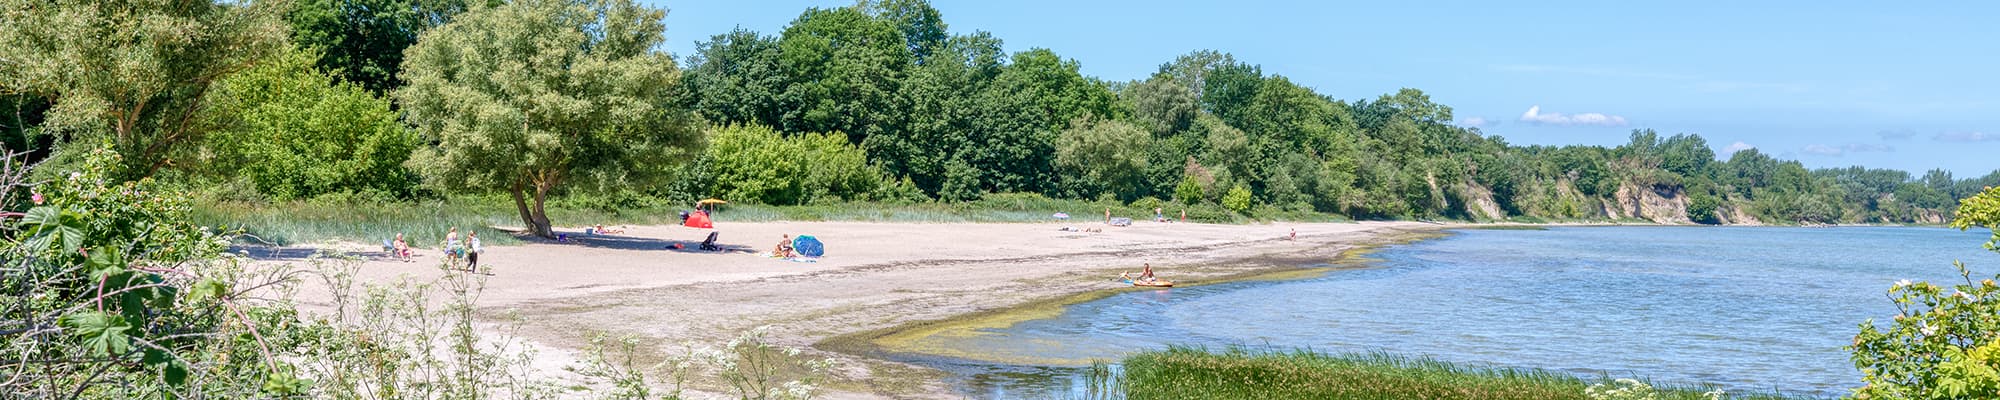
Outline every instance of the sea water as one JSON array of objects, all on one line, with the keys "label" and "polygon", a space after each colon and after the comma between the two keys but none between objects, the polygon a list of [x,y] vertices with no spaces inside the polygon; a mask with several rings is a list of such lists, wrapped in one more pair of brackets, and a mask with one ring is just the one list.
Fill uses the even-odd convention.
[{"label": "sea water", "polygon": [[[1859,377],[1844,348],[1866,319],[1886,320],[1896,310],[1883,293],[1900,279],[1963,282],[1950,263],[1959,259],[1987,278],[2000,269],[2000,256],[1979,248],[1987,233],[1936,228],[1562,227],[1543,230],[1464,230],[1439,239],[1385,248],[1369,268],[1333,271],[1317,277],[1285,281],[1254,281],[1126,293],[1071,306],[1059,315],[953,337],[925,339],[986,360],[1039,360],[1028,364],[909,354],[900,356],[954,373],[953,383],[970,396],[986,398],[1075,397],[1084,384],[1077,366],[1170,345],[1241,346],[1287,350],[1301,348],[1333,353],[1379,351],[1478,366],[1546,369],[1590,377],[1648,377],[1657,383],[1714,384],[1732,392],[1840,396],[1858,385]],[[1151,260],[1168,280],[1174,278],[1170,260]]]}]

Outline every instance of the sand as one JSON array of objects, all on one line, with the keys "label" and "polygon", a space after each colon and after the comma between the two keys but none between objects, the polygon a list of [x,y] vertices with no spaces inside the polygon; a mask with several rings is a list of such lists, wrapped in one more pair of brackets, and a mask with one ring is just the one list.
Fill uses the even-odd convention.
[{"label": "sand", "polygon": [[[586,236],[578,229],[562,229],[573,239],[568,243],[538,242],[488,248],[481,261],[493,271],[481,300],[483,316],[520,315],[520,333],[543,351],[539,367],[557,373],[594,332],[639,336],[650,349],[671,353],[687,344],[720,344],[749,329],[766,325],[774,342],[794,346],[817,346],[814,355],[832,357],[842,364],[825,398],[957,398],[926,368],[874,358],[867,337],[908,326],[1091,292],[1126,288],[1116,277],[1150,262],[1162,278],[1188,285],[1332,262],[1342,251],[1449,226],[1416,222],[1223,225],[1140,221],[1129,227],[1110,227],[1098,221],[1025,224],[808,222],[742,223],[718,222],[725,253],[693,250],[708,231],[674,226],[635,226],[618,235]],[[402,277],[433,278],[445,273],[435,266],[440,252],[420,249],[416,263],[374,257],[360,266],[360,281],[386,283]],[[826,242],[827,255],[809,263],[762,257],[785,234],[811,234]],[[324,294],[307,287],[300,300],[308,308],[327,306]],[[1065,226],[1103,230],[1097,233],[1060,231]],[[1296,229],[1297,240],[1285,239]],[[687,249],[669,249],[676,242]]]}]

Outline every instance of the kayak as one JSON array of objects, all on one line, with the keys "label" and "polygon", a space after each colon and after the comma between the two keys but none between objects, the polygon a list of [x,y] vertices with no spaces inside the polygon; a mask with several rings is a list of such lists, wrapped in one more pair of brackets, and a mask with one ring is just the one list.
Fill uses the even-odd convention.
[{"label": "kayak", "polygon": [[1159,287],[1168,288],[1173,287],[1173,283],[1170,281],[1162,280],[1158,280],[1151,282],[1143,282],[1127,280],[1128,283],[1136,287]]}]

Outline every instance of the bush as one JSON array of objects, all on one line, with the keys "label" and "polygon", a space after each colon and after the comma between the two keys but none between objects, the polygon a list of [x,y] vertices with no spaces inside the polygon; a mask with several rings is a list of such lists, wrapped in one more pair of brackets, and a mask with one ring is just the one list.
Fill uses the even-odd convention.
[{"label": "bush", "polygon": [[1175,188],[1174,196],[1176,201],[1186,205],[1192,205],[1199,204],[1204,198],[1202,187],[1193,175],[1186,175]]},{"label": "bush", "polygon": [[1693,195],[1691,200],[1686,207],[1686,212],[1690,220],[1697,223],[1706,224],[1720,224],[1720,213],[1721,202],[1717,197],[1706,195]]},{"label": "bush", "polygon": [[204,144],[209,159],[198,169],[222,179],[246,177],[258,191],[275,200],[299,199],[344,192],[380,192],[392,197],[409,197],[417,179],[404,165],[419,144],[419,137],[401,122],[387,99],[379,98],[360,86],[339,81],[312,66],[317,55],[295,50],[249,70],[230,76],[221,82],[218,107],[227,128],[210,136]]},{"label": "bush", "polygon": [[1246,213],[1253,207],[1253,198],[1251,193],[1247,188],[1240,186],[1236,186],[1229,191],[1222,199],[1222,203],[1224,207],[1239,214]]},{"label": "bush", "polygon": [[[1946,399],[1987,398],[2000,392],[2000,286],[1995,283],[2000,276],[1975,282],[1962,262],[1953,262],[1966,284],[1945,287],[1927,282],[1899,281],[1887,293],[1900,310],[1887,327],[1880,327],[1871,319],[1862,323],[1850,349],[1854,363],[1862,371],[1864,386],[1855,390],[1855,397],[1861,399]],[[1963,200],[1953,227],[1963,229],[1978,225],[1990,229],[2000,225],[2000,189],[1989,189],[1982,194]],[[1996,232],[1984,246],[1999,253],[2000,231]]]},{"label": "bush", "polygon": [[190,223],[190,206],[185,196],[155,191],[151,179],[115,184],[112,175],[122,164],[118,155],[105,147],[85,153],[79,169],[32,188],[31,207],[20,219],[7,219],[0,228],[0,285],[0,321],[25,321],[0,335],[0,392],[32,398],[173,398],[185,393],[206,393],[213,397],[267,397],[286,393],[289,374],[267,349],[254,329],[272,312],[239,292],[265,276],[239,270],[233,260],[224,256],[228,238]]},{"label": "bush", "polygon": [[[888,180],[881,170],[869,164],[863,150],[848,143],[844,135],[812,133],[788,137],[770,128],[756,125],[732,125],[712,131],[705,167],[709,181],[705,193],[731,200],[778,205],[794,205],[871,199],[885,185],[897,185],[896,181]],[[907,189],[894,189],[880,194],[908,198]]]}]

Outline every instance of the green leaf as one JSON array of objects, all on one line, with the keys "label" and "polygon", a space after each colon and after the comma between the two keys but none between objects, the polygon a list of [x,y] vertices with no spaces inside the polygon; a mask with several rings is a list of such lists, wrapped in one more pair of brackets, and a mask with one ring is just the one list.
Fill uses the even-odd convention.
[{"label": "green leaf", "polygon": [[37,227],[56,224],[59,219],[61,214],[61,210],[55,207],[47,206],[33,208],[26,212],[21,221],[23,225]]},{"label": "green leaf", "polygon": [[68,315],[58,320],[58,325],[71,331],[72,336],[82,339],[84,348],[88,349],[93,356],[103,356],[122,355],[130,350],[129,338],[125,332],[131,327],[122,316],[94,311]]},{"label": "green leaf", "polygon": [[103,278],[104,276],[126,271],[122,253],[111,249],[100,249],[94,252],[87,257],[85,265],[93,279]]},{"label": "green leaf", "polygon": [[229,288],[227,284],[211,277],[212,278],[205,278],[197,282],[189,289],[188,298],[191,301],[201,301],[215,298],[219,298],[229,293]]},{"label": "green leaf", "polygon": [[166,364],[163,368],[163,379],[172,386],[184,386],[187,380],[188,372],[187,365],[178,361],[174,361]]}]

